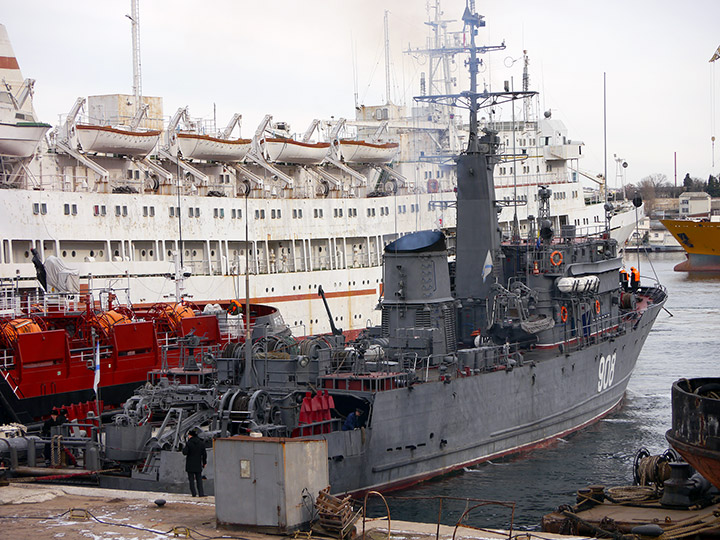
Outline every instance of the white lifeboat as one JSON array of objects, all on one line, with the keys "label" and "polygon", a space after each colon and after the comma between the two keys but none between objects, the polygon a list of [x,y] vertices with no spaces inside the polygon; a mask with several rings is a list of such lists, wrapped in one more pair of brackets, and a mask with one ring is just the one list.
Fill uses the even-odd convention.
[{"label": "white lifeboat", "polygon": [[90,124],[76,124],[75,128],[80,145],[85,152],[94,153],[121,154],[136,157],[146,157],[157,144],[161,131],[157,130],[147,130],[137,131],[124,127],[101,126]]},{"label": "white lifeboat", "polygon": [[229,139],[219,138],[193,133],[179,132],[177,135],[177,142],[184,158],[210,161],[232,162],[242,161],[245,157],[250,149],[252,141],[249,139]]},{"label": "white lifeboat", "polygon": [[389,143],[372,143],[361,140],[340,140],[339,145],[340,153],[343,160],[347,163],[390,163],[395,157],[399,150],[399,143],[387,142]]},{"label": "white lifeboat", "polygon": [[589,276],[575,277],[564,277],[556,279],[556,286],[560,292],[567,293],[588,293],[595,292],[598,290],[600,282],[599,277],[594,275]]},{"label": "white lifeboat", "polygon": [[51,126],[49,124],[36,122],[20,122],[16,123],[0,123],[0,155],[15,157],[28,157],[33,154],[40,141]]},{"label": "white lifeboat", "polygon": [[269,161],[294,164],[310,165],[319,164],[325,159],[330,147],[330,143],[323,142],[313,143],[302,142],[284,138],[266,138],[261,143],[267,156]]}]

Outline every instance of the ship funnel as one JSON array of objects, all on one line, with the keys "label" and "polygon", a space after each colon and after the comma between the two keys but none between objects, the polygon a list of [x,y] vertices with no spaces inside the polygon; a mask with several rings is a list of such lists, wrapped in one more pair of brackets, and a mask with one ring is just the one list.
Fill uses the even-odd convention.
[{"label": "ship funnel", "polygon": [[382,327],[383,337],[389,338],[390,347],[397,349],[399,355],[415,352],[422,356],[430,355],[438,358],[456,350],[454,298],[452,298],[445,235],[439,231],[421,231],[401,237],[385,247],[383,271],[384,297],[382,304]]}]

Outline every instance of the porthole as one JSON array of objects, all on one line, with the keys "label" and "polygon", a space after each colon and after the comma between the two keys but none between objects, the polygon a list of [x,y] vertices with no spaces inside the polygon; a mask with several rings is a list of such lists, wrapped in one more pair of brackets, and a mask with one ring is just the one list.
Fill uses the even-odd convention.
[{"label": "porthole", "polygon": [[76,252],[73,250],[71,253],[71,257],[74,258],[76,257]]},{"label": "porthole", "polygon": [[29,258],[29,253],[30,252],[26,251],[24,252],[24,256],[26,259]]},{"label": "porthole", "polygon": [[169,250],[167,252],[168,257],[171,257],[172,256],[172,252],[173,251]]},{"label": "porthole", "polygon": [[141,256],[144,257],[146,256],[146,252],[145,250],[141,250]]},{"label": "porthole", "polygon": [[149,256],[151,256],[151,258],[154,254],[154,250],[150,250],[149,252]]},{"label": "porthole", "polygon": [[192,254],[194,258],[197,254],[197,251],[195,250],[193,250]]},{"label": "porthole", "polygon": [[102,250],[100,250],[98,254],[100,256],[98,257],[103,257],[104,255],[104,251]]},{"label": "porthole", "polygon": [[267,289],[266,287],[265,292],[268,293],[269,291],[268,287]]},{"label": "porthole", "polygon": [[215,251],[213,250],[211,250],[211,256],[215,257],[213,256],[215,256]]},{"label": "porthole", "polygon": [[95,255],[95,254],[94,250],[90,250],[89,255],[90,257],[94,257]]},{"label": "porthole", "polygon": [[[120,251],[116,250],[114,252],[114,257],[119,257],[119,252]],[[63,251],[63,257],[64,255],[65,251],[64,253]]]},{"label": "porthole", "polygon": [[67,253],[64,249],[62,253],[63,258],[67,257]]}]

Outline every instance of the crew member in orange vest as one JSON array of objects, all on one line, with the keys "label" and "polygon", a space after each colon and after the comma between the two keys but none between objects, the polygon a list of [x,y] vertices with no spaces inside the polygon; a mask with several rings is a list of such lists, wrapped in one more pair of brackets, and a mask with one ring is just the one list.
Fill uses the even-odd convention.
[{"label": "crew member in orange vest", "polygon": [[635,267],[631,267],[631,271],[630,280],[631,288],[633,292],[637,291],[639,287],[640,283],[640,276],[639,272]]},{"label": "crew member in orange vest", "polygon": [[619,275],[620,279],[620,283],[624,291],[628,291],[629,287],[629,279],[628,272],[624,269],[626,268],[622,268],[620,271]]}]

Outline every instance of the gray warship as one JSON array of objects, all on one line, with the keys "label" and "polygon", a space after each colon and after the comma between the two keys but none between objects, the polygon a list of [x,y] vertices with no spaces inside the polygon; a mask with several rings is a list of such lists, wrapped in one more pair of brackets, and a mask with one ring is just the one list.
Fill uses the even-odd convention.
[{"label": "gray warship", "polygon": [[[667,297],[661,284],[626,287],[620,281],[621,261],[616,243],[607,232],[583,236],[572,225],[553,230],[550,188],[538,188],[539,215],[528,235],[503,240],[497,219],[499,206],[494,194],[493,169],[500,159],[500,141],[493,130],[478,131],[478,108],[522,97],[525,92],[477,93],[478,51],[474,35],[484,19],[466,8],[463,20],[470,29],[471,92],[443,98],[469,104],[471,132],[467,149],[458,158],[456,258],[450,262],[446,237],[439,231],[422,231],[399,238],[385,247],[381,326],[368,328],[355,340],[347,342],[341,331],[296,341],[287,330],[257,337],[250,348],[244,343],[230,343],[219,352],[188,346],[179,366],[150,374],[150,380],[97,435],[98,454],[88,461],[91,467],[106,469],[121,464],[127,475],[101,478],[101,484],[172,489],[185,483],[181,450],[186,432],[197,427],[209,446],[214,438],[244,435],[290,439],[324,439],[327,443],[330,486],[334,494],[396,489],[487,460],[537,447],[595,422],[620,405],[642,347]],[[362,412],[349,427],[346,417],[358,409]]]}]

